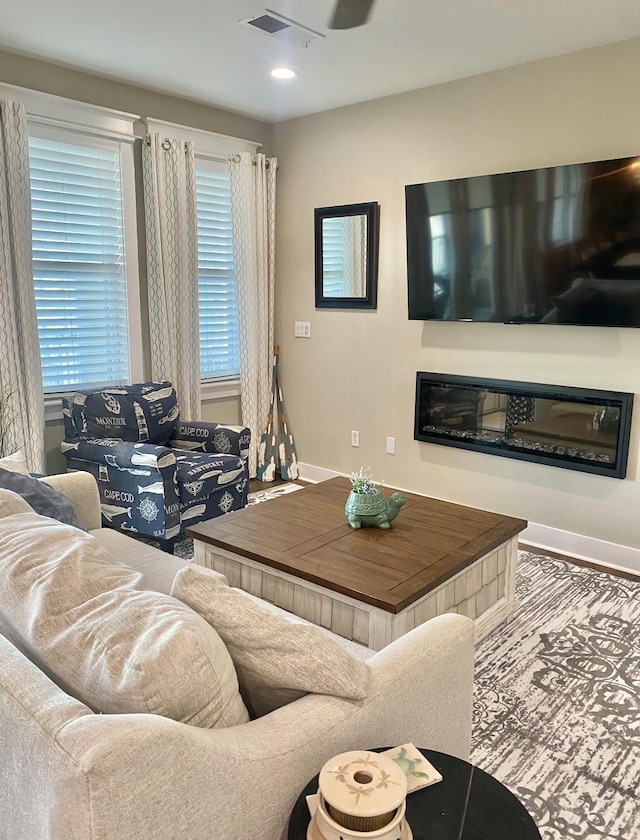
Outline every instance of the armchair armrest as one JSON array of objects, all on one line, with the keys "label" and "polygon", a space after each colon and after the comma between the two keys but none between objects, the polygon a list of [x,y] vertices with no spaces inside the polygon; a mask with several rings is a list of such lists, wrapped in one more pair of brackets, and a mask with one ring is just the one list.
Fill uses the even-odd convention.
[{"label": "armchair armrest", "polygon": [[146,443],[134,443],[112,438],[89,438],[77,440],[73,442],[63,441],[60,448],[68,460],[82,460],[101,465],[132,472],[138,469],[145,470],[154,469],[159,470],[176,464],[175,455],[169,447]]},{"label": "armchair armrest", "polygon": [[238,456],[244,460],[248,460],[251,437],[251,433],[249,428],[242,426],[234,426],[202,421],[181,421],[169,441],[169,446],[184,450],[199,451],[217,454],[226,454]]},{"label": "armchair armrest", "polygon": [[70,471],[89,471],[97,481],[103,524],[122,530],[145,533],[160,539],[171,539],[180,532],[181,516],[177,477],[177,464],[175,450],[157,444],[132,442],[111,438],[86,438],[73,441],[66,440],[60,445]]}]

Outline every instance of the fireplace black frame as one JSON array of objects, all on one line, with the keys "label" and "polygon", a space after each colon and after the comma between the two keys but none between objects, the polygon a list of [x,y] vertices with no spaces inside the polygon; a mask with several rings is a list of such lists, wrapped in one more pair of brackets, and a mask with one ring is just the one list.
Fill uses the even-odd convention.
[{"label": "fireplace black frame", "polygon": [[[633,401],[633,393],[436,373],[419,371],[416,376],[414,440],[432,443],[622,479],[626,476]],[[562,410],[561,403],[567,403],[566,418],[575,404],[585,413],[585,440],[591,435],[595,443],[580,443],[574,447],[544,436],[540,442],[539,435],[519,432],[490,432],[478,426],[478,420],[473,417],[475,405],[488,395],[506,396],[508,406],[510,396],[516,406],[518,400],[550,400]],[[450,394],[457,428],[442,418],[448,412],[440,410],[438,423],[433,421],[433,395]],[[603,430],[602,409],[608,409],[615,420],[606,431],[589,432],[590,422],[596,428],[599,418]],[[599,445],[599,437],[607,437],[607,447],[612,449],[611,455]],[[527,423],[521,423],[513,429],[527,430]],[[593,417],[589,416],[589,406],[593,406]]]}]

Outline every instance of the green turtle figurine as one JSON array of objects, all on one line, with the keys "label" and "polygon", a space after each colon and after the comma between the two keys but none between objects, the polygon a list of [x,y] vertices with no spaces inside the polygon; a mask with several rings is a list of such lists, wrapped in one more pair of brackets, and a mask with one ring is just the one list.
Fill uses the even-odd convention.
[{"label": "green turtle figurine", "polygon": [[345,513],[352,528],[357,529],[363,526],[374,526],[383,529],[389,529],[391,523],[397,515],[400,509],[406,502],[405,496],[399,492],[394,492],[388,500],[380,490],[365,494],[350,492],[345,505]]}]

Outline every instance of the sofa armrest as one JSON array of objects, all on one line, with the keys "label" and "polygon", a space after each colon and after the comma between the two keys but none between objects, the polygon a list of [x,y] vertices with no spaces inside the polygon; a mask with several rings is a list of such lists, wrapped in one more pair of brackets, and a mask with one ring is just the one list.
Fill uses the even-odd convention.
[{"label": "sofa armrest", "polygon": [[242,426],[227,425],[203,421],[181,421],[169,441],[169,445],[175,448],[219,454],[236,455],[244,460],[248,460],[251,435],[249,428]]},{"label": "sofa armrest", "polygon": [[416,709],[421,708],[420,715],[424,714],[428,700],[428,722],[424,721],[425,730],[409,738],[414,744],[449,753],[468,761],[470,752],[471,740],[475,643],[475,625],[471,619],[455,614],[444,614],[418,626],[366,660],[372,671],[371,695],[381,698],[388,696],[396,684],[409,686],[405,701],[394,708],[386,707],[385,731],[397,735],[389,742],[391,746],[402,743],[402,734],[415,728]]},{"label": "sofa armrest", "polygon": [[87,707],[65,693],[4,637],[0,634],[0,743],[2,791],[0,798],[0,836],[7,838],[64,838],[68,840],[83,840],[94,836],[91,829],[89,792],[84,773],[74,757],[65,752],[58,741],[57,735],[67,725],[83,717],[95,717]]},{"label": "sofa armrest", "polygon": [[70,500],[80,524],[89,531],[96,529],[101,527],[101,513],[98,487],[94,477],[89,472],[74,472],[43,477],[39,480],[47,483],[55,489],[65,494]]},{"label": "sofa armrest", "polygon": [[[427,622],[371,658],[372,690],[367,700],[355,701],[320,695],[308,695],[251,723],[224,729],[204,730],[149,715],[105,715],[74,720],[58,735],[62,748],[84,767],[93,805],[92,818],[102,840],[119,840],[123,824],[139,840],[169,840],[183,836],[193,840],[210,840],[212,829],[217,840],[244,840],[255,835],[257,825],[264,840],[279,840],[285,836],[289,816],[300,791],[330,757],[351,749],[397,745],[407,742],[467,758],[469,753],[474,631],[471,620],[450,614]],[[141,791],[123,798],[123,792]]]}]

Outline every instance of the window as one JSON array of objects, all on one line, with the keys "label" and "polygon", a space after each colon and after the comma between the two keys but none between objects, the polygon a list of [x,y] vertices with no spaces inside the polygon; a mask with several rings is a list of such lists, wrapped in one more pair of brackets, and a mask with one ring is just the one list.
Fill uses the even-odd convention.
[{"label": "window", "polygon": [[65,392],[71,389],[128,382],[130,378],[127,291],[125,267],[122,177],[119,141],[99,140],[73,135],[73,141],[34,136],[29,137],[32,207],[33,262],[37,318],[45,393]]},{"label": "window", "polygon": [[0,95],[23,102],[27,113],[31,188],[34,287],[45,396],[45,410],[54,418],[60,404],[55,395],[80,388],[142,380],[143,372],[133,147],[135,136],[132,128],[139,116],[0,83]]},{"label": "window", "polygon": [[196,174],[198,249],[199,305],[200,357],[201,378],[205,380],[239,375],[238,319],[231,222],[229,175],[227,163],[219,161],[196,159]]}]

